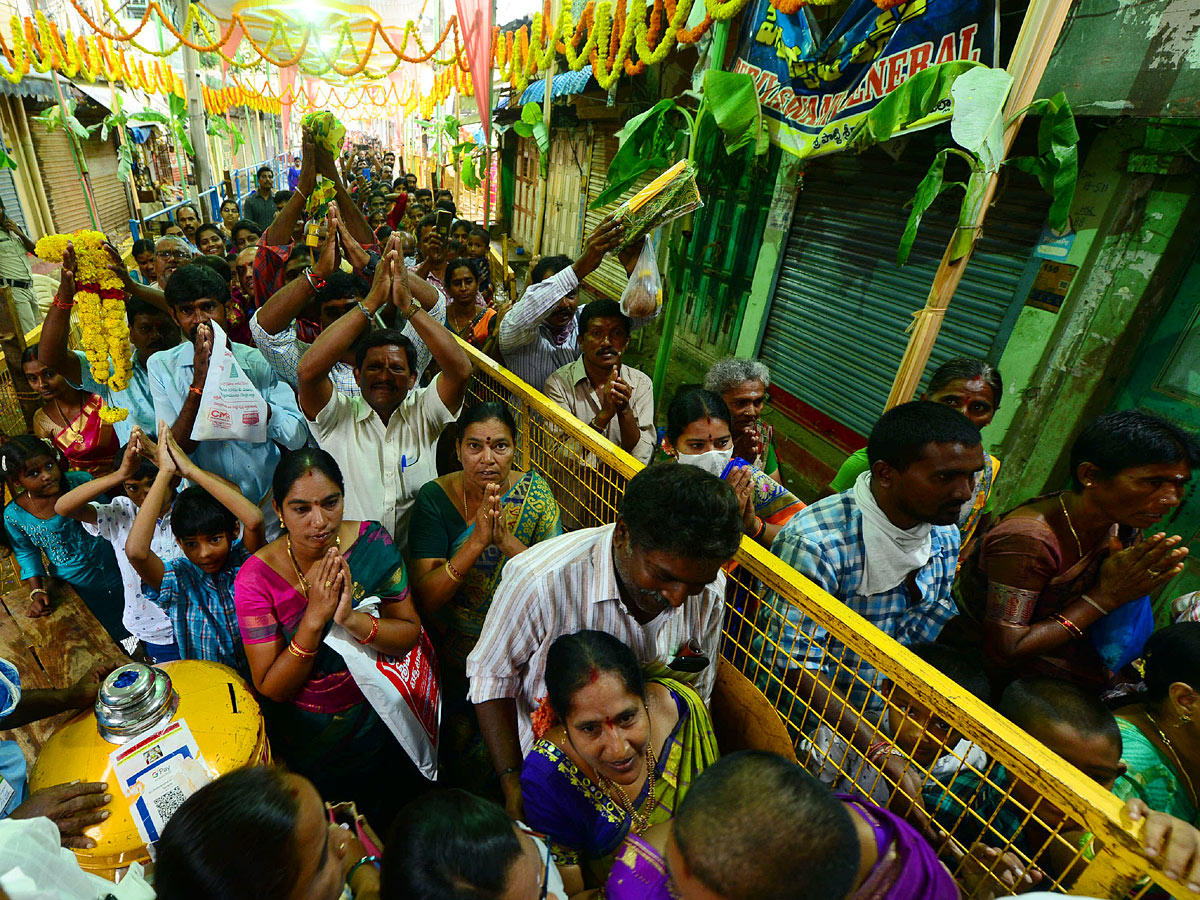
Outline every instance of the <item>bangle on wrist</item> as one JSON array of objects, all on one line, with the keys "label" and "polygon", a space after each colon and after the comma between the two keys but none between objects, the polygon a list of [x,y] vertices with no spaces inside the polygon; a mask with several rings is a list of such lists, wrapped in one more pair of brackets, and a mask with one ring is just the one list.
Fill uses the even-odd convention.
[{"label": "bangle on wrist", "polygon": [[380,860],[379,856],[369,855],[363,857],[356,862],[351,868],[345,879],[346,884],[350,883],[358,869],[365,864],[370,864],[378,871],[380,867]]},{"label": "bangle on wrist", "polygon": [[1102,616],[1109,614],[1111,611],[1103,606],[1085,593],[1081,595],[1081,599],[1097,610]]},{"label": "bangle on wrist", "polygon": [[53,306],[61,310],[70,311],[76,303],[73,298],[68,302],[63,302],[60,297],[56,294],[52,302]]},{"label": "bangle on wrist", "polygon": [[374,321],[374,316],[364,303],[362,300],[356,302],[356,307],[370,323]]},{"label": "bangle on wrist", "polygon": [[755,515],[755,520],[757,523],[757,528],[751,536],[755,541],[762,535],[765,530],[765,521],[761,518]]},{"label": "bangle on wrist", "polygon": [[191,385],[188,390],[188,393],[196,395],[198,397],[202,397],[203,393],[203,388],[199,387],[195,385]]},{"label": "bangle on wrist", "polygon": [[519,765],[517,766],[511,766],[506,768],[498,773],[499,778],[503,778],[514,773],[520,773],[522,769]]},{"label": "bangle on wrist", "polygon": [[367,637],[362,639],[355,637],[357,643],[364,646],[372,643],[378,634],[379,626],[379,617],[368,615],[371,621],[371,630]]},{"label": "bangle on wrist", "polygon": [[312,268],[310,267],[305,269],[303,273],[310,286],[314,293],[319,291],[325,286],[326,280],[323,278],[318,277],[314,279]]}]

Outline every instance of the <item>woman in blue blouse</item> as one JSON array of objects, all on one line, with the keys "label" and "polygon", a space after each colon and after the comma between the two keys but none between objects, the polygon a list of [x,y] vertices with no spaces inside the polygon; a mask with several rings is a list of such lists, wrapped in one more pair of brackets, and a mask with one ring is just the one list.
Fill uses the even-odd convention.
[{"label": "woman in blue blouse", "polygon": [[[87,534],[80,522],[54,513],[55,502],[60,496],[92,477],[84,472],[63,472],[52,449],[43,441],[28,435],[12,437],[0,450],[0,470],[14,499],[4,509],[4,530],[19,565],[22,581],[29,590],[31,603],[28,613],[33,618],[51,613],[51,599],[46,587],[47,574],[69,583],[113,638],[119,642],[130,636],[122,623],[124,595],[122,582],[112,547],[105,539]],[[50,563],[50,573],[46,571],[42,558],[43,551]]]}]

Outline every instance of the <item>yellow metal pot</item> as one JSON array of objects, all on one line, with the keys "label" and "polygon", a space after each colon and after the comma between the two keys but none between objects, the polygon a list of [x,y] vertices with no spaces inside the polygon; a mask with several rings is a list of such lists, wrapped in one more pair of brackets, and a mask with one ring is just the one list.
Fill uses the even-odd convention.
[{"label": "yellow metal pot", "polygon": [[111,879],[135,861],[146,864],[152,859],[134,821],[130,798],[121,790],[109,758],[114,751],[181,720],[186,723],[205,762],[208,776],[213,778],[239,768],[270,763],[270,752],[260,707],[246,682],[232,668],[213,662],[186,659],[153,667],[136,664],[120,667],[105,680],[95,709],[78,714],[56,730],[44,746],[30,772],[29,787],[31,791],[79,779],[88,782],[107,782],[112,796],[109,819],[85,831],[96,843],[95,848],[75,851],[83,870]]}]

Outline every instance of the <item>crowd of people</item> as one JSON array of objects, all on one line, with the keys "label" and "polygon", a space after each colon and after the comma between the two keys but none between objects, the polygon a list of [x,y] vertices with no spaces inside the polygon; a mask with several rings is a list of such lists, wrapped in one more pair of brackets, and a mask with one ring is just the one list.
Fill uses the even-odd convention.
[{"label": "crowd of people", "polygon": [[[727,576],[746,537],[1110,790],[1146,823],[1145,853],[1171,877],[1199,886],[1200,622],[1140,631],[1136,614],[1181,571],[1187,548],[1155,527],[1182,499],[1200,448],[1187,431],[1141,411],[1107,413],[1085,427],[1070,450],[1070,487],[999,512],[993,498],[1000,465],[980,436],[1003,400],[1001,374],[981,360],[954,359],[934,371],[921,398],[886,411],[818,500],[807,506],[784,483],[774,431],[761,419],[771,373],[759,360],[723,359],[656,413],[650,377],[623,361],[633,331],[647,324],[604,297],[580,305],[580,282],[623,243],[623,225],[609,217],[587,238],[581,256],[538,259],[522,296],[510,305],[491,281],[488,233],[454,216],[452,200],[419,187],[394,154],[354,149],[338,161],[306,135],[280,192],[268,167],[245,202],[226,201],[215,223],[182,206],[168,235],[134,244],[132,271],[112,254],[126,287],[133,374],[123,391],[95,381],[86,355],[68,348],[77,261],[65,253],[58,293],[21,365],[42,402],[32,430],[0,446],[0,469],[10,494],[3,528],[36,618],[62,600],[49,579],[65,581],[130,655],[154,663],[196,658],[228,665],[254,686],[278,767],[237,771],[199,789],[172,817],[156,849],[158,895],[175,898],[510,898],[602,896],[639,899],[957,898],[962,884],[992,897],[1070,880],[1072,866],[1037,848],[1085,828],[989,761],[988,756],[790,600]],[[473,364],[461,338],[640,462],[612,524],[582,529],[543,474],[518,468],[519,424],[504,403],[467,403]],[[442,698],[437,791],[371,704],[330,635],[391,658],[435,649]],[[734,613],[757,623],[748,672],[796,729],[807,768],[763,750],[720,755],[711,711],[727,618]],[[102,785],[76,783],[28,794],[22,758],[0,747],[0,784],[11,786],[0,841],[24,819],[51,818],[65,846],[81,846],[111,797]],[[263,440],[196,440],[219,335],[267,408]],[[0,662],[0,720],[7,728],[92,701],[101,671],[65,692],[20,691],[20,672]],[[352,801],[365,818],[350,828],[328,827],[323,802]],[[321,217],[306,212],[319,174],[337,194]],[[103,406],[127,408],[128,418],[109,423]],[[635,241],[618,254],[629,268],[641,248]]]}]

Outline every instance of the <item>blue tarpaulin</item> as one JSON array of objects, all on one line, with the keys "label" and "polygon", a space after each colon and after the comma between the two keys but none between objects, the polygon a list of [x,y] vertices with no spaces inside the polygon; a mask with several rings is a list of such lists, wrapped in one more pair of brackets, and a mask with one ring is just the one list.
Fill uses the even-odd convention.
[{"label": "blue tarpaulin", "polygon": [[[591,64],[583,66],[577,73],[569,71],[554,76],[552,83],[552,98],[581,93],[587,86],[592,74]],[[514,105],[519,107],[532,102],[542,102],[544,95],[544,79],[539,79],[528,86]],[[505,97],[499,101],[497,108],[506,108],[509,104],[509,98]]]}]

